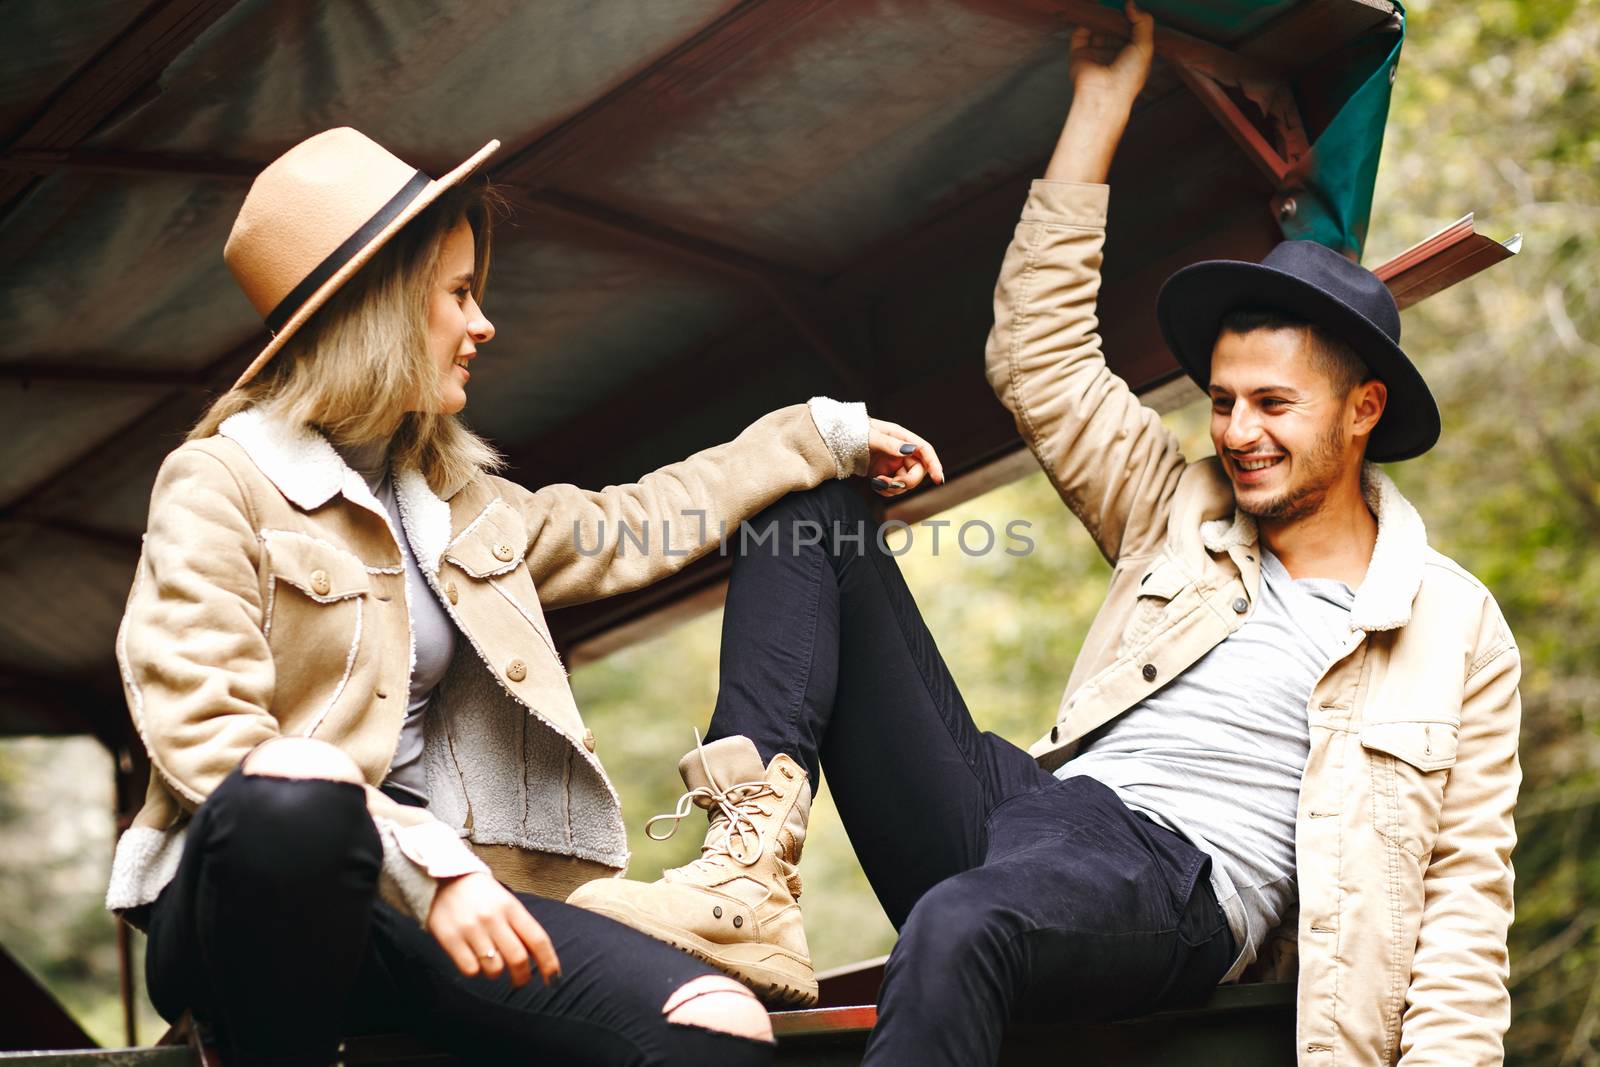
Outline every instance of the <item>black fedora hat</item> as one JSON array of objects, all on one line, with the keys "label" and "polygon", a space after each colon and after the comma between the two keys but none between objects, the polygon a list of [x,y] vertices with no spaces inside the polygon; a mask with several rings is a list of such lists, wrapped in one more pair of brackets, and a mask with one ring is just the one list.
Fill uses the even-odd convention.
[{"label": "black fedora hat", "polygon": [[1260,263],[1226,260],[1204,261],[1179,270],[1166,281],[1157,297],[1157,315],[1164,337],[1183,368],[1203,389],[1208,389],[1213,348],[1223,316],[1239,308],[1273,309],[1292,314],[1346,342],[1387,387],[1386,409],[1368,442],[1367,458],[1379,462],[1401,461],[1424,453],[1436,443],[1441,430],[1439,409],[1423,378],[1400,347],[1400,312],[1387,286],[1370,271],[1317,242],[1295,240],[1279,243]]}]

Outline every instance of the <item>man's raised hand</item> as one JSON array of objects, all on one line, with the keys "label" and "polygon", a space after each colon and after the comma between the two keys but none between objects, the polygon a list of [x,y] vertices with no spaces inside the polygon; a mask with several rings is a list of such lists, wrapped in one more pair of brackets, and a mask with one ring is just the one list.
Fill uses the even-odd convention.
[{"label": "man's raised hand", "polygon": [[1148,76],[1154,52],[1154,18],[1129,1],[1124,8],[1130,24],[1130,36],[1126,38],[1093,31],[1086,27],[1078,27],[1071,40],[1070,61],[1075,99],[1087,95],[1130,109]]},{"label": "man's raised hand", "polygon": [[1105,183],[1114,152],[1128,121],[1133,103],[1148,77],[1154,50],[1154,19],[1130,2],[1126,5],[1131,37],[1126,39],[1080,27],[1072,37],[1070,56],[1074,95],[1064,128],[1044,176],[1049,181]]}]

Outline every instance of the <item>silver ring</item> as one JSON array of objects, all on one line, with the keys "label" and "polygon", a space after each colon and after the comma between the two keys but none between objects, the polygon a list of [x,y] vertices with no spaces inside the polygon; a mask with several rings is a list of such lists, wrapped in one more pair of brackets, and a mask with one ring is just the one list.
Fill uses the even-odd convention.
[{"label": "silver ring", "polygon": [[478,957],[482,960],[494,960],[498,955],[495,949],[489,948],[487,951],[478,953]]}]

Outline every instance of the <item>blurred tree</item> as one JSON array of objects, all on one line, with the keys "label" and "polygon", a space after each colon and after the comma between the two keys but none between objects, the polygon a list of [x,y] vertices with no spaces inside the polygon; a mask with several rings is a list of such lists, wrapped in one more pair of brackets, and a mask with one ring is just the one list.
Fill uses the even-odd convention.
[{"label": "blurred tree", "polygon": [[1394,477],[1428,520],[1431,542],[1489,585],[1506,612],[1523,654],[1522,798],[1518,808],[1517,921],[1512,932],[1513,1027],[1507,1043],[1509,1064],[1600,1065],[1600,830],[1594,818],[1600,793],[1600,432],[1600,302],[1593,279],[1600,262],[1600,100],[1595,61],[1600,54],[1600,5],[1590,0],[1420,0],[1409,5],[1412,20],[1387,134],[1372,230],[1373,263],[1473,208],[1482,227],[1500,236],[1523,230],[1525,250],[1514,259],[1406,313],[1406,346],[1433,384],[1445,416],[1445,437],[1429,457],[1393,468]]}]

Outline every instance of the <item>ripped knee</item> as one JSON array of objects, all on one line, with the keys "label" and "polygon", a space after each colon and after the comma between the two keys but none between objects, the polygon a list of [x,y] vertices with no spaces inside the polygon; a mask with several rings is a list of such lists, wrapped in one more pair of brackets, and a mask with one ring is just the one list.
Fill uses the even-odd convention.
[{"label": "ripped knee", "polygon": [[748,988],[729,977],[708,975],[694,979],[675,990],[661,1008],[669,1023],[693,1026],[759,1041],[773,1041],[773,1033],[767,1011]]},{"label": "ripped knee", "polygon": [[347,754],[332,744],[311,738],[290,736],[277,738],[258,745],[244,760],[243,771],[248,775],[294,778],[316,778],[362,784],[364,780],[359,768]]}]

